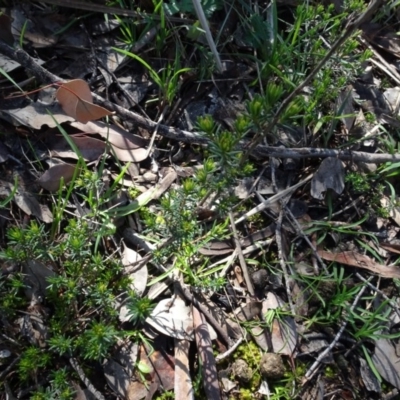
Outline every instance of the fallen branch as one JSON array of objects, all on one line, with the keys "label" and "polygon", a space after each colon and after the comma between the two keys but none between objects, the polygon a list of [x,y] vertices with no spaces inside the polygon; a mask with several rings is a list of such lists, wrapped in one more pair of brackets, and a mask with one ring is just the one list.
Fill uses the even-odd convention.
[{"label": "fallen branch", "polygon": [[[325,149],[317,148],[292,148],[272,147],[259,145],[252,150],[251,154],[258,158],[267,158],[271,157],[282,158],[321,158],[334,157],[346,161],[354,161],[370,163],[376,163],[395,162],[400,161],[400,154],[375,154],[346,150]],[[153,131],[158,126],[158,133],[163,136],[171,139],[188,143],[202,144],[206,145],[210,142],[207,138],[199,133],[186,131],[178,129],[165,125],[159,124],[136,113],[128,110],[109,101],[96,94],[92,93],[94,99],[102,106],[116,112],[123,118],[133,121],[139,125]],[[63,82],[64,80],[48,71],[37,63],[30,55],[20,48],[15,49],[4,42],[0,39],[0,52],[10,58],[16,61],[31,72],[41,83],[48,83]],[[244,150],[248,149],[249,142],[243,142],[240,147]]]}]

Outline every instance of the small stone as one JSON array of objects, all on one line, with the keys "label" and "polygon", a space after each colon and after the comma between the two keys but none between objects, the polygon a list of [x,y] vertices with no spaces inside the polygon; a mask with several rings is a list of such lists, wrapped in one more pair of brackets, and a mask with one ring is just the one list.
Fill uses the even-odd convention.
[{"label": "small stone", "polygon": [[285,372],[285,367],[282,360],[281,356],[278,354],[270,353],[266,353],[262,356],[260,368],[262,375],[266,378],[275,379],[279,379],[283,377]]},{"label": "small stone", "polygon": [[255,288],[260,290],[264,289],[268,282],[268,274],[266,270],[265,269],[262,269],[258,270],[252,274],[252,278],[254,285]]},{"label": "small stone", "polygon": [[233,363],[232,368],[232,372],[237,379],[243,382],[249,382],[253,376],[253,372],[252,370],[244,360],[240,359],[238,359]]}]

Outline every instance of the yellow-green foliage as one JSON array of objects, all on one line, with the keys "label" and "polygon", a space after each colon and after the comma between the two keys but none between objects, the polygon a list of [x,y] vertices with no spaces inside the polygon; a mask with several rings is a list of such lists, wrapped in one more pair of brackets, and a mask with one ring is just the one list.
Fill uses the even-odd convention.
[{"label": "yellow-green foliage", "polygon": [[[260,368],[261,358],[261,352],[257,346],[254,342],[250,341],[240,345],[233,355],[234,359],[243,359],[254,372],[252,379],[245,385],[248,389],[245,389],[246,392],[249,388],[250,393],[254,393],[254,391],[258,390],[261,380]],[[248,397],[240,397],[246,399]]]}]

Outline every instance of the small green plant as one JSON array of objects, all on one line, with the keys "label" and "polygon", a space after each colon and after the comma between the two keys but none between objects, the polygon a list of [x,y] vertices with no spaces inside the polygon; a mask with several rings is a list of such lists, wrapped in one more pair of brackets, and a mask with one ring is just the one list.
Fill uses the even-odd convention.
[{"label": "small green plant", "polygon": [[69,383],[71,378],[65,368],[60,369],[51,373],[50,384],[47,388],[42,388],[32,394],[31,399],[38,400],[51,400],[55,399],[64,400],[71,400],[75,398],[76,394],[75,390],[70,387]]},{"label": "small green plant", "polygon": [[352,190],[356,193],[365,193],[369,191],[371,187],[370,182],[369,182],[367,177],[366,176],[356,172],[351,172],[345,175],[345,182],[349,184]]},{"label": "small green plant", "polygon": [[29,379],[33,379],[37,380],[38,374],[40,370],[46,367],[50,364],[51,358],[50,354],[44,350],[38,348],[33,346],[30,346],[25,349],[19,361],[18,366],[18,370],[19,376],[22,381],[26,381]]},{"label": "small green plant", "polygon": [[155,306],[149,298],[145,297],[141,298],[134,294],[132,294],[129,299],[127,305],[129,312],[130,320],[134,325],[138,324],[142,324],[151,313]]}]

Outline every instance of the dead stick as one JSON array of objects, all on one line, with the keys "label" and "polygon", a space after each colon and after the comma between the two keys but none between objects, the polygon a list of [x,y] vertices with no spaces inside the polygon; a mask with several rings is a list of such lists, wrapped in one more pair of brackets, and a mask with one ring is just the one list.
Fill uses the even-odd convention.
[{"label": "dead stick", "polygon": [[235,224],[234,216],[233,216],[232,212],[229,212],[229,216],[230,220],[232,233],[234,240],[239,259],[239,260],[242,270],[243,275],[246,282],[246,284],[248,291],[253,298],[255,294],[255,293],[252,281],[250,277],[245,259],[243,254],[241,245],[237,232]]},{"label": "dead stick", "polygon": [[[283,158],[320,158],[335,157],[342,160],[362,161],[368,163],[377,163],[396,162],[400,161],[400,154],[375,154],[346,150],[325,149],[317,148],[287,148],[263,146],[258,145],[252,153],[255,157],[262,158],[276,157]],[[42,83],[50,83],[61,82],[64,80],[51,73],[37,63],[31,56],[21,49],[14,49],[0,39],[0,53],[1,53],[18,62],[27,69]],[[185,131],[168,126],[160,124],[158,133],[165,137],[187,143],[208,144],[208,139],[198,133]],[[157,123],[104,99],[93,93],[93,97],[102,105],[114,111],[118,112],[121,116],[133,121],[140,125],[149,129],[154,129]],[[240,144],[243,149],[248,146],[248,142],[244,142]]]},{"label": "dead stick", "polygon": [[[141,18],[149,20],[159,20],[161,19],[160,15],[152,14],[147,14],[142,12],[125,9],[98,4],[92,3],[82,0],[39,0],[43,3],[46,3],[62,7],[71,8],[90,11],[95,12],[119,15],[127,17],[136,18]],[[179,18],[166,15],[164,16],[168,21],[173,22],[183,23],[187,24],[195,21],[188,19]],[[24,1],[29,2],[28,0]]]}]

